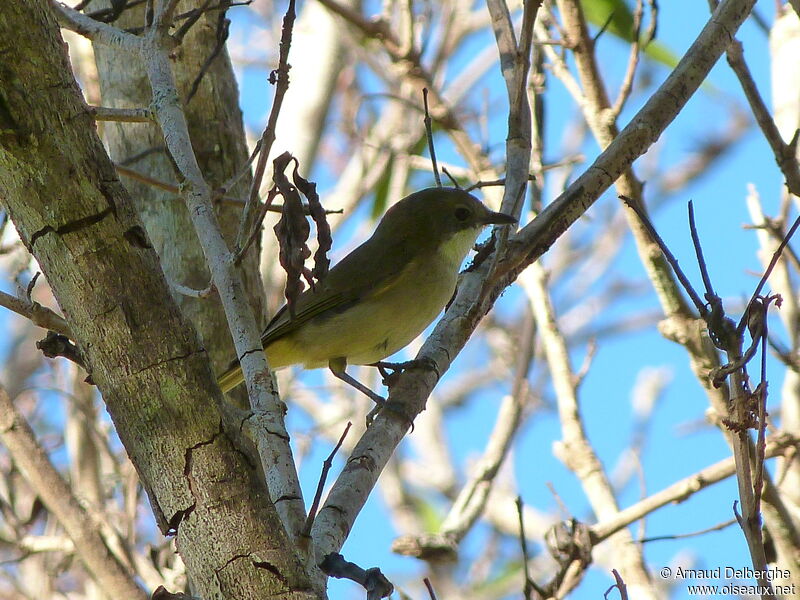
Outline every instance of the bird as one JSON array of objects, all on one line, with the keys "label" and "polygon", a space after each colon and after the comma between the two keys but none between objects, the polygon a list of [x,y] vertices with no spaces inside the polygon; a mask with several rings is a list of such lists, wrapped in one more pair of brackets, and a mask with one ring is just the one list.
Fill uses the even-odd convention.
[{"label": "bird", "polygon": [[[490,210],[470,193],[458,188],[436,187],[421,190],[406,196],[386,211],[371,237],[334,265],[323,279],[299,295],[291,312],[285,304],[270,320],[260,338],[271,370],[297,364],[309,369],[328,367],[334,375],[362,392],[380,405],[383,398],[345,372],[347,365],[376,365],[413,341],[438,315],[453,296],[460,267],[482,229],[489,225],[508,225],[516,223],[515,217]],[[244,380],[239,362],[235,360],[217,379],[222,392],[228,392]]]}]

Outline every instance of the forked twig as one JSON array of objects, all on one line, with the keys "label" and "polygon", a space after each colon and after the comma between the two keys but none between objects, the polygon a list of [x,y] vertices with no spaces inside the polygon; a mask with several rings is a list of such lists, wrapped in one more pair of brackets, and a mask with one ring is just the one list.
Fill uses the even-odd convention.
[{"label": "forked twig", "polygon": [[329,455],[324,462],[313,501],[308,513],[301,535],[309,538],[313,524],[321,499],[322,492],[326,482],[328,473],[332,465],[333,459],[341,447],[352,425],[351,421],[348,421],[344,430],[337,443]]},{"label": "forked twig", "polygon": [[708,312],[704,302],[699,296],[680,267],[677,260],[655,229],[649,218],[631,198],[623,195],[617,196],[635,213],[651,237],[660,248],[682,285],[694,304],[701,316],[703,316]]}]

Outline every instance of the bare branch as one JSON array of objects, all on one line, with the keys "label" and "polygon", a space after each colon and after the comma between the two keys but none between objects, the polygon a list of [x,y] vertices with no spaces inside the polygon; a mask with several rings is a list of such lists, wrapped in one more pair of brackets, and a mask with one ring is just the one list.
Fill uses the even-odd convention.
[{"label": "bare branch", "polygon": [[311,528],[317,512],[329,470],[332,466],[333,459],[343,443],[351,427],[352,423],[348,421],[347,425],[334,448],[324,462],[313,501],[308,513],[307,519],[303,528],[303,536],[306,537],[310,536]]},{"label": "bare branch", "polygon": [[738,78],[753,113],[759,126],[775,157],[776,161],[784,176],[788,190],[796,196],[800,196],[800,165],[796,157],[797,145],[797,135],[792,143],[786,145],[773,119],[756,86],[749,69],[744,59],[742,45],[739,41],[734,40],[727,49],[727,59],[730,66]]},{"label": "bare branch", "polygon": [[94,118],[99,121],[132,122],[148,123],[153,121],[153,116],[152,111],[148,108],[115,108],[96,106],[91,106],[90,111]]},{"label": "bare branch", "polygon": [[96,43],[115,47],[131,52],[137,52],[141,46],[141,39],[134,35],[124,32],[118,28],[96,20],[75,10],[56,0],[51,0],[51,4],[54,8],[62,26],[84,36]]},{"label": "bare branch", "polygon": [[[591,527],[592,536],[599,542],[605,539],[614,533],[641,519],[655,510],[668,504],[684,501],[697,492],[737,473],[733,456],[720,461],[653,494],[631,506],[621,510],[610,518],[602,520]],[[784,454],[787,449],[796,448],[800,442],[797,438],[790,435],[775,435],[767,442],[765,456],[770,458]]]},{"label": "bare branch", "polygon": [[640,48],[640,40],[641,26],[643,14],[643,0],[636,0],[636,5],[633,16],[633,39],[631,46],[627,68],[619,91],[618,96],[611,109],[611,115],[616,119],[620,114],[631,93],[634,79],[639,60]]},{"label": "bare branch", "polygon": [[22,316],[27,318],[37,326],[56,332],[67,337],[71,337],[71,330],[64,318],[48,308],[43,306],[37,302],[29,300],[24,300],[4,292],[0,291],[0,305]]},{"label": "bare branch", "polygon": [[117,597],[145,600],[148,596],[139,586],[132,575],[115,558],[91,520],[51,462],[24,418],[16,409],[4,388],[0,387],[0,437],[13,459],[49,510],[58,520],[69,536],[85,566],[101,588]]},{"label": "bare branch", "polygon": [[435,151],[431,121],[428,105],[428,89],[423,87],[424,118],[424,122],[432,166],[432,170],[437,187],[442,187],[441,180],[437,163]]}]

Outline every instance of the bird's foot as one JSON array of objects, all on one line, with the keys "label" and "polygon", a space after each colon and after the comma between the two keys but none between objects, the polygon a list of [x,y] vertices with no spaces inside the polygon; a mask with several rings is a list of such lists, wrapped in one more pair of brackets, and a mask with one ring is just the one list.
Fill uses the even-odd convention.
[{"label": "bird's foot", "polygon": [[369,427],[372,423],[380,411],[387,406],[387,399],[377,394],[365,386],[364,386],[359,383],[357,388],[361,391],[375,403],[375,405],[371,411],[366,415],[366,426]]},{"label": "bird's foot", "polygon": [[438,366],[434,360],[427,357],[396,363],[386,362],[380,361],[372,364],[371,366],[375,366],[381,374],[383,383],[388,389],[395,385],[399,377],[404,371],[412,369],[426,369],[434,371],[439,379],[440,375]]}]

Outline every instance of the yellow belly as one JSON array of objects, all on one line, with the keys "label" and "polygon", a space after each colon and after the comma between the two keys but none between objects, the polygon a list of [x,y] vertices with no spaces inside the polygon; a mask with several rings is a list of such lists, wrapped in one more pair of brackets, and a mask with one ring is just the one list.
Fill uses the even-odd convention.
[{"label": "yellow belly", "polygon": [[331,359],[345,358],[348,364],[369,364],[382,360],[406,346],[424,330],[441,311],[454,292],[458,271],[451,266],[434,263],[412,262],[401,272],[396,281],[340,313],[330,313],[314,318],[297,330],[271,343],[265,350],[272,369],[294,364],[302,364],[306,368],[326,367]]}]

